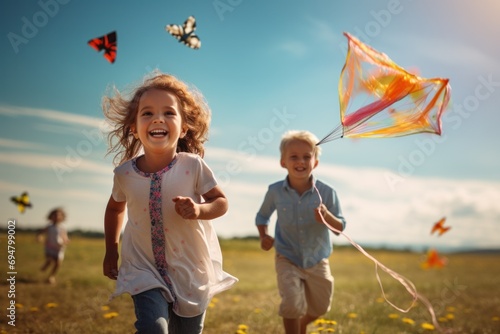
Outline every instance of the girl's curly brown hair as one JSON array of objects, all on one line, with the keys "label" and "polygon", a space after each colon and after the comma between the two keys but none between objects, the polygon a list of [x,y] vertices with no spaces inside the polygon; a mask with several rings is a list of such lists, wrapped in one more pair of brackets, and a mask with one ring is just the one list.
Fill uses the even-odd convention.
[{"label": "girl's curly brown hair", "polygon": [[204,153],[203,143],[207,141],[210,121],[210,110],[204,98],[200,92],[171,75],[160,73],[155,71],[151,77],[146,77],[143,83],[132,92],[131,98],[127,98],[115,88],[113,97],[105,96],[102,102],[102,108],[107,121],[114,127],[108,134],[108,154],[115,153],[113,161],[116,166],[138,155],[142,147],[141,142],[133,136],[130,126],[136,122],[138,107],[140,99],[145,92],[152,89],[161,89],[172,93],[177,96],[181,106],[181,114],[183,126],[188,129],[186,135],[178,140],[177,152],[185,152],[194,153],[203,157]]}]

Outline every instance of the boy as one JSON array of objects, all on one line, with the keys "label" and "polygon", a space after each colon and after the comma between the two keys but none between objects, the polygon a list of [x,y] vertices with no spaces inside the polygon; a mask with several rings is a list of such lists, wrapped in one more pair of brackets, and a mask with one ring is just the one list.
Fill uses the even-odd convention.
[{"label": "boy", "polygon": [[[283,135],[280,146],[281,156],[281,166],[289,172],[286,179],[270,185],[256,219],[262,250],[270,250],[274,244],[276,251],[276,269],[279,293],[282,299],[278,313],[282,317],[286,334],[305,334],[308,324],[329,311],[333,293],[333,277],[330,270],[328,258],[332,251],[329,230],[322,222],[323,220],[336,230],[342,231],[346,225],[335,190],[313,177],[312,172],[317,167],[320,148],[315,144],[319,141],[314,135],[306,131],[289,131]],[[275,210],[277,211],[277,220],[274,239],[268,233],[269,219]]]}]

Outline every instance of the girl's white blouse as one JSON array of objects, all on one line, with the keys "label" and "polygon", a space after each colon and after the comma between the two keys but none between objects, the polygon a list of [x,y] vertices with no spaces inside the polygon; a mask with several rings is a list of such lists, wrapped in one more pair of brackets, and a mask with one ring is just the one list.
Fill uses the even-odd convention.
[{"label": "girl's white blouse", "polygon": [[[228,289],[239,280],[222,270],[222,256],[217,236],[211,222],[206,220],[185,220],[175,212],[173,198],[177,196],[191,197],[197,203],[202,202],[202,196],[218,184],[212,172],[199,155],[187,153],[178,153],[176,162],[171,169],[163,174],[162,183],[162,212],[166,244],[165,249],[169,276],[172,281],[178,304],[177,314],[186,317],[192,317],[203,313],[214,295]],[[167,301],[172,302],[173,298],[164,281],[156,268],[152,249],[151,234],[151,222],[149,214],[150,178],[136,172],[131,159],[114,169],[114,182],[112,194],[114,200],[119,202],[126,201],[128,218],[123,234],[120,257],[121,263],[115,292],[112,297],[125,293],[133,295],[155,288],[162,288]]]}]

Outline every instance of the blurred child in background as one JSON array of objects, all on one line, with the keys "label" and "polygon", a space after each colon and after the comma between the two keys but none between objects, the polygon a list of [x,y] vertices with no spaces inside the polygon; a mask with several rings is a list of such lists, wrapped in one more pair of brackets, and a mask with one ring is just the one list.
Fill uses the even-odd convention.
[{"label": "blurred child in background", "polygon": [[62,223],[66,220],[66,212],[61,208],[55,208],[49,212],[47,219],[49,220],[50,224],[42,230],[37,233],[38,240],[45,239],[45,254],[46,260],[44,264],[41,268],[42,272],[50,268],[47,282],[54,285],[56,282],[55,276],[59,269],[63,261],[66,245],[70,242],[65,228]]}]

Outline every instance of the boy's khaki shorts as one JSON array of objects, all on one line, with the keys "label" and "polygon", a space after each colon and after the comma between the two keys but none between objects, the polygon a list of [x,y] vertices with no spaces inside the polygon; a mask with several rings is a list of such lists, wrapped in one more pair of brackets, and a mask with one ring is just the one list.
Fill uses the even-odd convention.
[{"label": "boy's khaki shorts", "polygon": [[294,319],[299,318],[307,314],[314,317],[318,317],[329,311],[333,295],[334,279],[331,273],[328,259],[324,259],[312,267],[304,269],[299,267],[282,255],[276,253],[276,259],[275,266],[277,274],[277,280],[279,292],[282,299],[279,310],[279,315],[284,318]]}]

